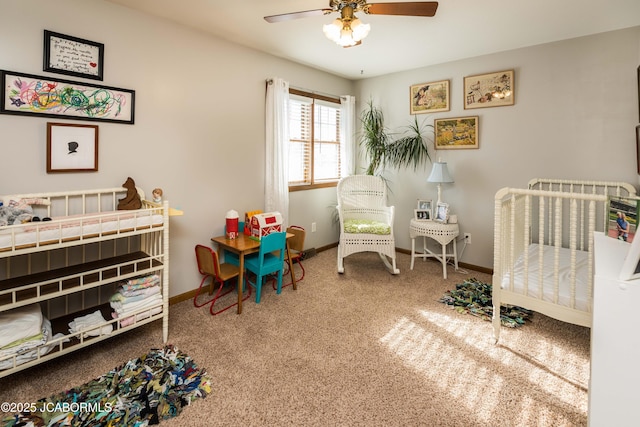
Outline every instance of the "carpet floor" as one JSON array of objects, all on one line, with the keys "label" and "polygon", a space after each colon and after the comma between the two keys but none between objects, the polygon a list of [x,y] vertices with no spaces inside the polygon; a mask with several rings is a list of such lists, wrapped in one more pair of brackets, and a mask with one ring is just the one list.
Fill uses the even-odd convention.
[{"label": "carpet floor", "polygon": [[[502,328],[499,344],[494,343],[491,323],[473,315],[463,314],[438,301],[444,293],[472,276],[490,284],[489,274],[449,270],[448,280],[444,280],[440,263],[421,260],[409,271],[410,256],[398,253],[399,275],[389,275],[375,253],[355,254],[345,259],[345,274],[336,274],[336,248],[304,261],[307,274],[296,291],[287,286],[279,296],[269,287],[264,289],[260,305],[246,300],[242,316],[232,310],[210,317],[208,307],[194,308],[191,300],[171,306],[169,342],[193,358],[211,379],[211,394],[185,407],[179,416],[159,424],[181,426],[459,426],[482,425],[524,426],[583,426],[587,425],[590,329],[557,321],[536,312],[524,328]],[[123,363],[163,344],[160,321],[0,380],[0,402],[31,402],[84,383]]]}]

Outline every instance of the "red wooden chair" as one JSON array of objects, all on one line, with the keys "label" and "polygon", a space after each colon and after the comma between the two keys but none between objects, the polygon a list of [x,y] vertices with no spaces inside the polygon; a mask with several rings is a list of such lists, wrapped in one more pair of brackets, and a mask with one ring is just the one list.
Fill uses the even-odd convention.
[{"label": "red wooden chair", "polygon": [[[220,264],[217,253],[207,246],[198,244],[195,248],[196,257],[199,271],[203,276],[199,287],[193,300],[194,306],[198,308],[210,303],[210,311],[211,315],[216,315],[236,305],[238,301],[218,311],[214,311],[215,302],[220,298],[234,291],[234,287],[222,293],[225,282],[239,276],[239,270],[238,266],[227,263]],[[209,284],[209,295],[213,294],[214,282],[219,285],[215,295],[213,298],[202,303],[198,303],[198,298],[202,290],[202,288],[208,278],[212,278]],[[251,288],[244,297],[243,301],[247,299],[251,296]]]}]

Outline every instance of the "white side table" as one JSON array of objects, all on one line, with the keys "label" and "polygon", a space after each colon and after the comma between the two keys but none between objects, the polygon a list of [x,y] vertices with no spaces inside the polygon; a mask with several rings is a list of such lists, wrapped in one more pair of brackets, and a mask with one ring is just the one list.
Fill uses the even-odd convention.
[{"label": "white side table", "polygon": [[[453,258],[456,271],[458,268],[456,239],[459,234],[459,227],[457,223],[452,224],[433,221],[419,221],[411,218],[410,223],[411,253],[411,262],[410,269],[413,270],[415,258],[427,258],[432,257],[437,259],[443,264],[443,275],[446,280],[447,272],[446,265],[448,259]],[[442,254],[438,254],[433,252],[427,248],[427,238],[433,239],[442,245]],[[423,237],[423,253],[416,253],[415,248],[415,237]],[[452,253],[447,253],[447,245],[453,241]]]}]

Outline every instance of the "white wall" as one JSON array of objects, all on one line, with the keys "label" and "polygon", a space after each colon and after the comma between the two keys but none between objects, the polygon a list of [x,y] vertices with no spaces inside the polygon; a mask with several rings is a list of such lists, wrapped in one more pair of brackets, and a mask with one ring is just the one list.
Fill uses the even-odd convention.
[{"label": "white wall", "polygon": [[[395,131],[411,123],[408,95],[410,84],[451,79],[452,111],[418,117],[430,124],[436,117],[480,116],[480,149],[431,152],[447,161],[456,182],[443,188],[443,197],[460,217],[461,231],[473,233],[473,244],[465,249],[462,260],[475,265],[492,268],[493,194],[502,186],[524,186],[531,177],[546,177],[621,180],[637,183],[634,130],[638,120],[636,72],[640,59],[640,27],[480,57],[353,82],[239,46],[104,1],[61,0],[1,0],[0,5],[0,69],[63,78],[67,76],[42,72],[43,29],[105,43],[105,72],[102,84],[136,90],[136,125],[100,123],[100,170],[92,174],[45,174],[46,122],[51,121],[73,121],[23,116],[0,115],[0,194],[108,187],[117,186],[131,175],[146,192],[159,185],[173,206],[185,210],[185,216],[171,219],[171,296],[196,288],[199,281],[192,247],[222,233],[225,212],[231,208],[241,212],[264,207],[264,104],[265,78],[282,76],[293,86],[333,94],[356,94],[360,108],[371,97],[384,109],[387,125]],[[316,221],[318,232],[307,234],[307,247],[321,247],[337,241],[337,227],[332,223],[335,188],[291,193],[290,222],[309,228]],[[516,106],[466,110],[462,109],[462,80],[463,76],[507,69],[515,69]],[[412,170],[386,173],[391,183],[391,201],[397,208],[396,234],[398,248],[409,249],[408,224],[417,198],[436,198],[436,187],[425,182],[430,170],[429,165],[417,173]]]},{"label": "white wall", "polygon": [[[364,80],[357,83],[356,98],[362,101],[370,99],[384,111],[386,125],[393,131],[410,124],[413,119],[409,114],[409,86],[416,84],[449,79],[451,83],[451,111],[418,116],[420,121],[431,124],[435,118],[479,116],[479,150],[444,150],[430,151],[434,160],[440,157],[447,162],[456,183],[443,185],[443,199],[459,217],[461,233],[472,232],[472,243],[464,250],[462,261],[479,266],[493,268],[493,199],[496,191],[504,186],[523,187],[533,177],[603,180],[619,180],[637,184],[635,128],[638,121],[638,96],[636,72],[639,63],[640,27],[483,56]],[[390,179],[391,201],[396,207],[396,245],[401,248],[410,248],[408,226],[417,198],[437,199],[436,186],[426,182],[431,168],[430,164],[416,174],[412,170],[388,171],[384,174]],[[463,76],[515,69],[515,106],[463,110]]]},{"label": "white wall", "polygon": [[[285,78],[293,86],[337,95],[352,94],[353,82],[246,48],[100,0],[1,0],[0,5],[0,69],[80,81],[84,79],[42,72],[43,50],[43,33],[45,29],[105,44],[104,82],[86,82],[136,90],[135,125],[94,122],[85,122],[99,125],[99,171],[93,173],[47,174],[45,164],[46,122],[80,122],[29,116],[0,115],[0,194],[112,187],[121,185],[129,175],[149,194],[154,187],[161,187],[172,206],[184,210],[185,216],[171,219],[171,296],[195,289],[199,283],[193,247],[197,243],[209,243],[212,236],[222,234],[226,210],[233,209],[241,212],[264,208],[264,127],[265,79],[274,76]],[[292,194],[291,222],[310,227],[308,212],[295,207],[298,202],[313,212],[323,212],[335,192],[320,191],[321,198],[309,191]],[[337,231],[330,232],[330,221],[318,218],[319,232],[308,235],[309,246],[323,246],[337,241]]]}]

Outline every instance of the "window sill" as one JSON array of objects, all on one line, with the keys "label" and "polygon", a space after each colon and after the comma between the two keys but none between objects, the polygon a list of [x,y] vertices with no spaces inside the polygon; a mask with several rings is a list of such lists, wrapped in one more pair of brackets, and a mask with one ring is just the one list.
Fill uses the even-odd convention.
[{"label": "window sill", "polygon": [[316,184],[306,185],[293,185],[289,186],[289,192],[303,191],[315,189],[322,188],[336,187],[338,183],[337,181],[333,182],[321,183]]}]

